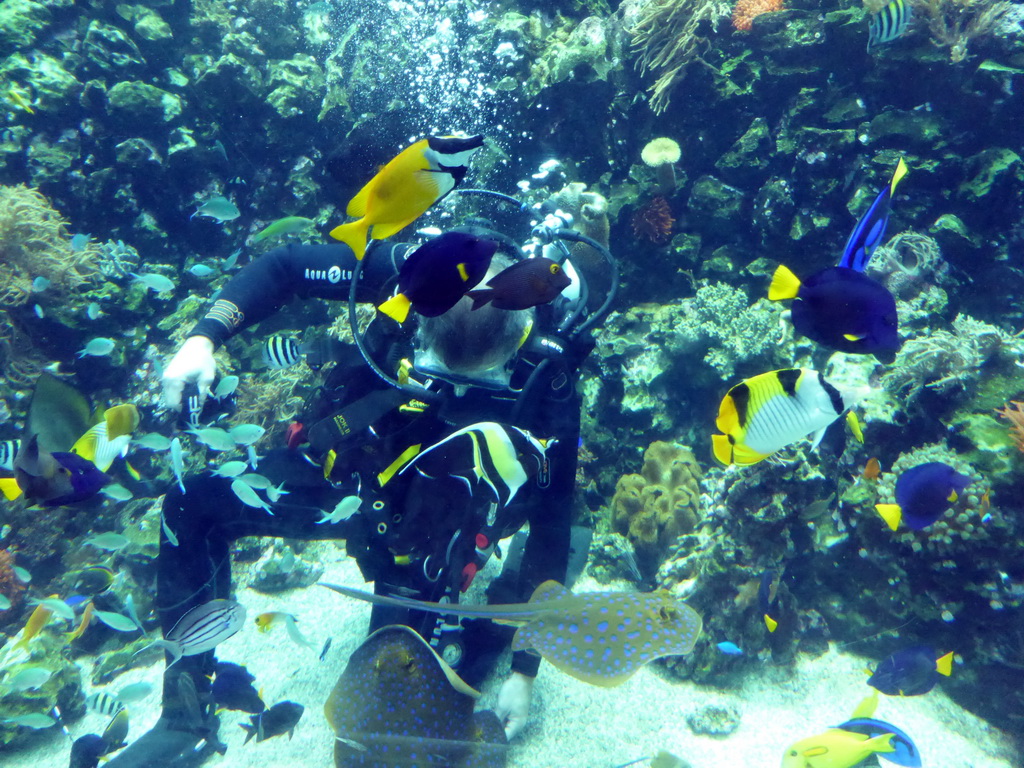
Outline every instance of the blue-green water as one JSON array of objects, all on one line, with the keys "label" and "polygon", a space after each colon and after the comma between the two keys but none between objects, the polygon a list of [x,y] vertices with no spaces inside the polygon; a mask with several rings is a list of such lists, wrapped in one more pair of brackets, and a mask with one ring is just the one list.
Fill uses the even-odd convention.
[{"label": "blue-green water", "polygon": [[[0,18],[0,440],[25,440],[42,428],[65,451],[111,405],[132,403],[141,416],[103,494],[50,508],[0,500],[0,686],[0,753],[65,765],[71,741],[106,725],[84,702],[93,691],[115,692],[137,678],[159,684],[159,654],[135,668],[128,657],[161,634],[155,595],[161,531],[163,496],[177,485],[169,441],[178,438],[185,477],[250,459],[247,440],[179,430],[161,402],[161,380],[177,349],[224,289],[261,257],[288,243],[329,243],[350,199],[392,158],[419,138],[456,133],[486,137],[460,188],[502,192],[515,202],[455,191],[387,241],[420,243],[426,229],[485,223],[515,244],[544,247],[535,226],[555,210],[614,256],[614,268],[592,247],[567,241],[570,262],[588,287],[579,318],[593,317],[593,349],[579,363],[581,429],[574,494],[558,513],[593,532],[584,584],[590,589],[668,589],[703,615],[705,633],[692,653],[656,662],[621,689],[591,690],[543,663],[529,728],[513,740],[512,764],[614,765],[666,748],[698,767],[727,764],[730,741],[745,764],[778,765],[785,747],[842,722],[870,690],[859,671],[908,646],[955,653],[953,672],[922,697],[883,699],[877,716],[909,731],[928,765],[1019,764],[1010,745],[1020,737],[1024,671],[1024,571],[1019,560],[1021,448],[1013,401],[1023,399],[1021,134],[1024,6],[1018,3],[911,3],[913,22],[897,39],[867,49],[870,7],[795,1],[734,28],[731,7],[702,0],[615,2],[171,2],[133,5],[5,0]],[[318,647],[301,658],[281,625],[265,637],[248,623],[220,654],[255,669],[268,703],[293,699],[306,707],[295,738],[328,764],[335,747],[321,708],[366,629],[366,612],[311,587],[324,570],[359,585],[357,569],[334,546],[263,536],[233,542],[235,596],[250,612],[291,612]],[[805,281],[839,262],[847,239],[903,158],[909,171],[893,192],[886,233],[865,274],[896,301],[900,351],[886,361],[810,339],[788,301],[768,301],[768,287],[781,263]],[[280,450],[325,376],[314,364],[267,367],[263,343],[272,335],[293,338],[306,355],[328,328],[351,350],[348,310],[341,295],[260,308],[262,322],[233,336],[216,354],[219,376],[239,376],[224,428],[259,425],[253,453]],[[731,387],[768,372],[792,367],[819,371],[834,388],[853,394],[864,442],[837,412],[752,466],[721,467],[711,451],[720,407]],[[874,506],[899,501],[898,477],[928,461],[945,463],[971,481],[919,530],[888,527]],[[709,747],[684,719],[621,721],[644,710],[645,686],[656,709],[721,695],[745,712],[740,730]],[[222,764],[299,759],[278,738],[244,746],[230,739]],[[12,650],[39,599],[68,600],[73,618],[50,617],[24,652]],[[127,617],[130,596],[146,635],[95,621],[69,641],[87,606]],[[69,388],[30,418],[32,394],[51,373]],[[158,687],[133,713],[130,743],[158,714]],[[963,753],[955,733],[977,727],[963,709],[993,727],[970,738],[980,753]],[[110,589],[82,586],[83,572],[102,566],[113,574]],[[27,664],[52,673],[38,688],[14,682]],[[675,145],[665,162],[649,164],[648,144],[663,137]],[[493,707],[508,661],[501,661],[481,706]],[[0,475],[11,477],[18,445],[0,451]],[[277,235],[253,237],[284,217],[302,217]],[[860,334],[830,325],[834,338],[861,345]],[[784,711],[775,722],[761,703],[775,695]],[[802,436],[831,423],[817,448]],[[117,534],[108,548],[85,543],[99,534]],[[552,328],[548,340],[566,341],[572,330]],[[793,434],[792,423],[773,423],[772,434]],[[502,569],[493,556],[480,580]]]}]

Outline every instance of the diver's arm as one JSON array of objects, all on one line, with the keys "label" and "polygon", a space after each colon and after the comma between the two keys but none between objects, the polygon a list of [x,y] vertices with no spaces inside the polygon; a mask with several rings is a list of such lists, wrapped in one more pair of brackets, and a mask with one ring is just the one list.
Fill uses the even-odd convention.
[{"label": "diver's arm", "polygon": [[[348,300],[352,275],[357,262],[350,247],[340,244],[290,244],[269,251],[245,267],[225,285],[217,299],[205,315],[192,329],[189,336],[205,336],[218,346],[236,333],[270,316],[293,297],[313,297],[340,300]],[[379,245],[366,253],[357,301],[364,302],[374,300],[380,287],[397,272],[389,245]]]},{"label": "diver's arm", "polygon": [[[530,527],[520,567],[517,590],[519,600],[526,602],[538,586],[549,579],[565,584],[571,545],[571,522],[578,456],[580,402],[575,396],[565,401],[541,403],[533,423],[548,423],[548,431],[542,432],[531,425],[531,429],[537,437],[555,437],[558,441],[547,450],[550,469],[550,483],[545,489],[532,487],[528,515]],[[518,651],[513,653],[511,671],[531,677],[536,676],[541,659],[533,653]]]}]

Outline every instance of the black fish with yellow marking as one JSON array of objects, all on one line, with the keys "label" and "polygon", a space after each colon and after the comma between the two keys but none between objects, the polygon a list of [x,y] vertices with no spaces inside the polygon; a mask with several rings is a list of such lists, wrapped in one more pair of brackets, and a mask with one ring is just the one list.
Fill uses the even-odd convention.
[{"label": "black fish with yellow marking", "polygon": [[472,309],[475,310],[489,303],[498,309],[511,310],[522,310],[553,301],[563,290],[571,284],[571,280],[557,262],[544,257],[536,257],[518,261],[488,280],[486,288],[471,290],[467,294],[473,301]]},{"label": "black fish with yellow marking", "polygon": [[854,354],[871,354],[883,363],[891,363],[900,347],[897,310],[894,297],[884,286],[860,272],[846,267],[831,267],[815,273],[802,281],[786,266],[780,264],[773,277],[768,296],[773,301],[794,299],[791,309],[793,325],[797,332],[826,347]]},{"label": "black fish with yellow marking", "polygon": [[248,733],[244,743],[248,743],[254,736],[257,742],[261,742],[267,739],[287,733],[292,736],[296,727],[304,712],[304,706],[291,701],[282,701],[259,714],[253,715],[249,724],[239,724]]},{"label": "black fish with yellow marking", "polygon": [[256,678],[242,665],[222,661],[217,663],[211,688],[211,694],[215,703],[222,708],[254,714],[260,714],[267,708],[253,684]]},{"label": "black fish with yellow marking", "polygon": [[941,676],[949,677],[952,672],[953,653],[951,652],[937,658],[934,649],[928,646],[914,646],[894,653],[879,663],[868,680],[868,684],[880,692],[890,696],[918,696],[931,691]]},{"label": "black fish with yellow marking", "polygon": [[497,247],[497,242],[462,232],[447,232],[429,241],[412,253],[401,266],[398,277],[399,293],[381,304],[377,309],[399,322],[404,322],[410,309],[426,317],[436,317],[451,309],[467,292],[478,284],[486,274]]}]

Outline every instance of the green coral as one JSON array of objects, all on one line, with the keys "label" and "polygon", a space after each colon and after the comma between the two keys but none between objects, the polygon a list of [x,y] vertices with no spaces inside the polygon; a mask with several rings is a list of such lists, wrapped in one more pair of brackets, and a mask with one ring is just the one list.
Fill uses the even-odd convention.
[{"label": "green coral", "polygon": [[183,107],[182,100],[176,95],[141,81],[122,81],[113,86],[108,93],[108,109],[113,117],[131,124],[141,126],[169,123],[181,114]]}]

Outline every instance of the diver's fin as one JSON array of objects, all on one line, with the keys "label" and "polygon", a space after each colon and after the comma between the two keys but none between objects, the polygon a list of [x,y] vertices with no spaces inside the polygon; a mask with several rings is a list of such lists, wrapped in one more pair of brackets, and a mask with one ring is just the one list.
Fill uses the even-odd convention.
[{"label": "diver's fin", "polygon": [[901,507],[897,504],[876,504],[876,510],[889,526],[891,530],[896,531],[899,525],[902,516]]},{"label": "diver's fin", "polygon": [[784,265],[780,265],[774,273],[768,294],[769,299],[775,301],[796,298],[798,294],[801,284],[799,279],[789,268]]},{"label": "diver's fin", "polygon": [[352,249],[357,259],[361,260],[365,253],[367,236],[369,231],[369,227],[364,218],[356,221],[340,225],[336,227],[329,233],[331,237],[344,243]]},{"label": "diver's fin", "polygon": [[378,306],[378,310],[400,323],[404,323],[408,316],[409,310],[411,307],[411,301],[404,294],[399,293]]},{"label": "diver's fin", "polygon": [[954,653],[951,651],[936,660],[936,671],[943,676],[951,676],[953,659]]},{"label": "diver's fin", "polygon": [[0,490],[8,501],[14,500],[21,496],[22,492],[15,478],[0,478]]}]

